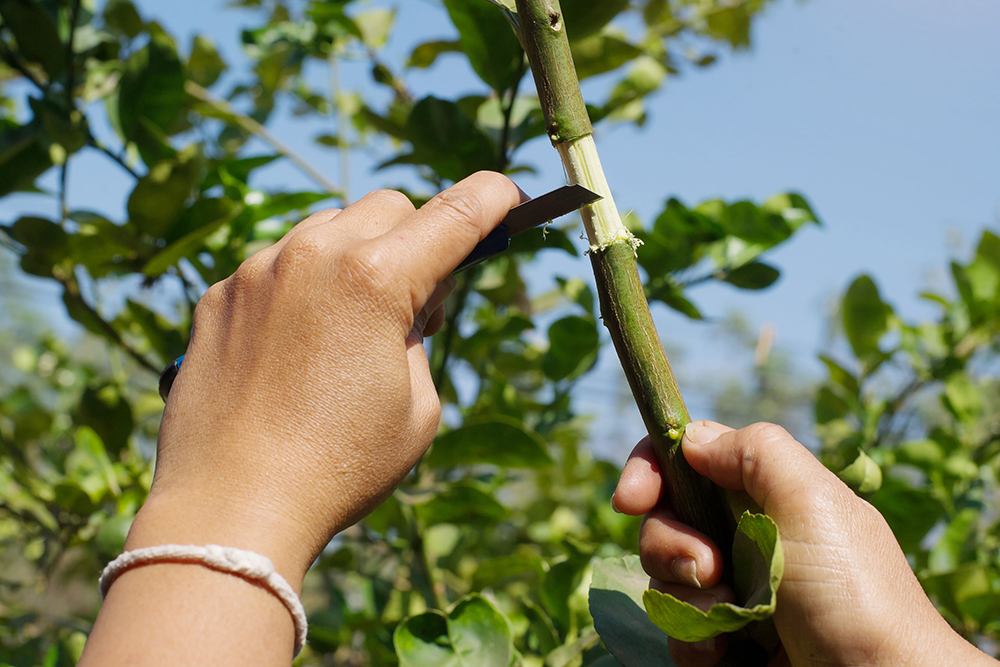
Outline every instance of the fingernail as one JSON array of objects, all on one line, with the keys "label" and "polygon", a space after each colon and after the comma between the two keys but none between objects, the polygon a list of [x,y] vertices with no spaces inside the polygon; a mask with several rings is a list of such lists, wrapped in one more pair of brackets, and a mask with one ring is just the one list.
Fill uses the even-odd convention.
[{"label": "fingernail", "polygon": [[690,557],[681,557],[674,560],[672,564],[672,570],[675,576],[683,582],[694,586],[697,588],[703,588],[697,576],[697,564],[694,558]]},{"label": "fingernail", "polygon": [[708,593],[703,593],[692,596],[688,601],[689,604],[707,613],[713,605],[718,602],[717,598],[713,595]]},{"label": "fingernail", "polygon": [[622,514],[622,512],[617,506],[615,500],[615,494],[613,494],[611,499],[610,502],[612,509],[617,513]]},{"label": "fingernail", "polygon": [[709,444],[720,436],[723,433],[712,427],[690,422],[685,427],[685,436],[691,443],[702,445]]},{"label": "fingernail", "polygon": [[702,653],[715,653],[718,649],[719,641],[720,637],[716,637],[699,642],[692,643],[691,648],[695,651]]}]

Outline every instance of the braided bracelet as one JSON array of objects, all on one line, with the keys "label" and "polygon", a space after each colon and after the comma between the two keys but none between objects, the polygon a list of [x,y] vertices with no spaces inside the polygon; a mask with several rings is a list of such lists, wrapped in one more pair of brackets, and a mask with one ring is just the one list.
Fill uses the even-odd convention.
[{"label": "braided bracelet", "polygon": [[307,621],[303,607],[298,597],[284,578],[276,572],[270,559],[254,552],[235,548],[215,545],[198,546],[190,545],[161,545],[125,552],[106,566],[99,580],[102,601],[113,582],[124,572],[136,566],[165,562],[176,562],[202,565],[224,573],[237,575],[262,585],[278,598],[292,615],[296,635],[294,656],[298,655],[305,645],[307,633]]}]

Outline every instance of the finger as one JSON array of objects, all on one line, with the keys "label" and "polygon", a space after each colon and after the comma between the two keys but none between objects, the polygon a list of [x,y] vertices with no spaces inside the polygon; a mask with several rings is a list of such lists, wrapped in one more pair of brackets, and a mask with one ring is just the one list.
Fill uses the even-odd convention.
[{"label": "finger", "polygon": [[480,172],[463,180],[438,195],[376,241],[382,261],[396,274],[409,277],[414,290],[413,298],[414,304],[423,304],[436,285],[442,281],[503,218],[508,211],[527,198],[506,176],[492,172]]},{"label": "finger", "polygon": [[697,589],[714,587],[722,577],[724,563],[720,550],[708,537],[676,519],[672,512],[664,509],[658,509],[644,518],[640,534],[639,550],[643,569],[652,577],[664,582],[684,585]]},{"label": "finger", "polygon": [[389,231],[398,225],[416,210],[409,198],[397,191],[385,189],[370,192],[347,207],[335,219],[337,231],[358,239],[373,239]]},{"label": "finger", "polygon": [[612,498],[612,507],[618,512],[633,516],[638,516],[650,512],[659,502],[662,490],[662,475],[650,440],[647,435],[633,449],[625,465]]},{"label": "finger", "polygon": [[[436,287],[419,313],[415,316],[413,325],[407,339],[407,346],[422,343],[425,336],[431,335],[439,329],[443,320],[443,312],[442,305],[453,290],[456,283],[455,278],[450,276]],[[440,312],[440,315],[436,327],[431,333],[426,333],[431,324],[432,318]]]},{"label": "finger", "polygon": [[780,427],[765,423],[755,424],[740,430],[721,432],[713,425],[693,423],[687,426],[682,441],[684,456],[694,469],[720,486],[732,490],[744,490],[769,514],[776,517],[780,516],[782,505],[793,507],[798,506],[797,499],[815,496],[822,486],[833,489],[843,486],[833,473],[828,470],[805,448]]},{"label": "finger", "polygon": [[[727,643],[725,634],[702,641],[690,643],[671,638],[668,643],[671,656],[679,667],[712,667],[720,662],[726,651]],[[686,586],[651,579],[649,588],[666,593],[699,609],[706,612],[716,603],[736,603],[734,592],[723,584],[704,590],[693,589]]]},{"label": "finger", "polygon": [[725,634],[704,641],[692,643],[682,642],[673,638],[668,638],[668,647],[670,655],[677,667],[713,667],[721,662],[725,655],[727,646],[727,640]]},{"label": "finger", "polygon": [[423,334],[425,338],[435,335],[444,325],[446,315],[444,306],[441,306],[434,311],[429,317],[426,325],[425,325]]}]

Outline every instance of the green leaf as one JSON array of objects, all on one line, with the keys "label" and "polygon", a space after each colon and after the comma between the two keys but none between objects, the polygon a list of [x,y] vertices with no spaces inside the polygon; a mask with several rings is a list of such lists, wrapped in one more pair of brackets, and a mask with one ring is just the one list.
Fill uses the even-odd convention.
[{"label": "green leaf", "polygon": [[615,70],[643,53],[640,48],[628,42],[625,37],[614,34],[602,33],[574,42],[571,46],[573,61],[577,71],[577,76],[581,80]]},{"label": "green leaf", "polygon": [[71,248],[68,235],[58,224],[43,218],[26,216],[18,219],[11,226],[4,229],[10,238],[25,248],[25,252],[21,258],[22,269],[29,274],[51,278],[54,266],[62,262],[70,256]]},{"label": "green leaf", "polygon": [[333,195],[326,192],[319,193],[315,192],[293,192],[289,193],[279,193],[269,197],[261,204],[253,208],[255,220],[263,220],[268,218],[282,216],[294,211],[303,211],[320,202],[330,199]]},{"label": "green leaf", "polygon": [[162,317],[147,307],[129,298],[123,313],[117,319],[115,324],[120,328],[131,332],[145,339],[148,343],[150,348],[159,356],[161,361],[165,364],[177,358],[183,354],[187,346],[186,340],[178,328],[172,326]]},{"label": "green leaf", "polygon": [[[239,215],[246,213],[242,206],[233,207],[227,200],[208,198],[203,198],[198,200],[182,214],[180,218],[167,235],[168,246],[148,260],[141,270],[143,274],[151,277],[159,275],[184,258],[193,256],[204,244],[207,238]],[[184,234],[178,238],[173,238],[179,234]]]},{"label": "green leaf", "polygon": [[87,211],[72,211],[68,217],[78,224],[77,231],[69,238],[74,260],[84,265],[92,277],[99,278],[113,272],[125,271],[124,263],[136,256],[141,244],[128,226],[115,224],[98,214]]},{"label": "green leaf", "polygon": [[437,437],[431,450],[425,458],[427,465],[436,468],[448,468],[464,465],[490,464],[503,468],[545,468],[553,462],[546,450],[544,441],[535,433],[516,420],[498,415],[491,418],[471,421],[458,428]]},{"label": "green leaf", "polygon": [[885,518],[904,552],[911,553],[919,549],[920,542],[928,532],[938,521],[944,511],[940,501],[926,490],[911,488],[903,481],[890,477],[885,477],[880,489],[867,499]]},{"label": "green leaf", "polygon": [[66,71],[66,48],[61,41],[55,19],[38,0],[0,0],[0,16],[3,20],[4,26],[12,32],[17,42],[18,51],[27,61],[40,63],[51,81],[57,79]]},{"label": "green leaf", "polygon": [[107,558],[115,558],[123,552],[128,532],[134,519],[132,515],[115,515],[104,522],[99,529],[95,537],[95,542],[99,552]]},{"label": "green leaf", "polygon": [[758,290],[768,287],[774,283],[780,275],[780,270],[761,262],[751,262],[726,272],[723,280],[741,289]]},{"label": "green leaf", "polygon": [[649,575],[643,571],[639,556],[633,555],[617,558],[608,558],[598,561],[595,567],[589,594],[589,605],[594,624],[605,646],[617,662],[626,667],[674,667],[669,651],[668,638],[650,619],[644,609],[642,597],[649,584]]},{"label": "green leaf", "polygon": [[945,531],[928,555],[928,570],[932,573],[938,573],[949,572],[956,569],[965,560],[963,556],[973,538],[976,524],[980,516],[979,510],[972,508],[965,508],[951,519]]},{"label": "green leaf", "polygon": [[542,601],[555,623],[565,631],[570,630],[571,620],[570,598],[580,585],[589,561],[589,554],[574,554],[566,559],[552,564],[543,580],[540,592]]},{"label": "green leaf", "polygon": [[6,129],[0,136],[0,197],[14,192],[31,188],[39,177],[53,165],[52,156],[45,143],[45,138],[37,123]]},{"label": "green leaf", "polygon": [[377,8],[360,13],[353,17],[354,22],[360,31],[362,40],[367,47],[374,49],[381,48],[385,43],[391,30],[395,17],[396,11],[382,8]]},{"label": "green leaf", "polygon": [[855,279],[847,290],[842,303],[842,320],[847,338],[856,355],[860,358],[865,358],[877,352],[879,340],[888,331],[889,317],[892,313],[892,309],[882,301],[877,287],[872,279],[865,274]]},{"label": "green leaf", "polygon": [[[625,108],[632,103],[641,101],[645,97],[659,89],[667,75],[667,69],[658,61],[646,55],[637,59],[631,67],[627,76],[615,86],[601,112],[602,116],[616,113]],[[643,124],[644,117],[633,118],[616,116],[611,117],[623,120],[636,120],[639,125]]]},{"label": "green leaf", "polygon": [[407,62],[407,67],[414,68],[430,68],[441,54],[453,52],[460,53],[462,52],[461,44],[457,41],[429,41],[421,44],[415,47],[411,53]]},{"label": "green leaf", "polygon": [[128,441],[134,428],[134,421],[131,407],[118,387],[112,384],[99,384],[86,388],[73,415],[75,425],[92,429],[101,444],[101,450],[106,451],[108,456],[117,458],[128,445]]},{"label": "green leaf", "polygon": [[720,6],[714,7],[703,16],[707,26],[707,31],[710,36],[727,41],[736,50],[743,49],[750,47],[750,30],[752,9],[748,6],[756,3],[743,3],[733,6]]},{"label": "green leaf", "polygon": [[827,366],[831,381],[846,391],[849,396],[856,399],[860,394],[860,390],[858,380],[855,376],[828,356],[824,355],[819,355],[819,359]]},{"label": "green leaf", "polygon": [[960,420],[969,424],[975,424],[983,411],[983,390],[978,386],[964,373],[953,373],[945,383],[945,389],[942,401],[947,409]]},{"label": "green leaf", "polygon": [[187,69],[189,77],[196,83],[206,88],[214,84],[226,69],[227,65],[221,57],[210,39],[200,35],[196,35],[193,41]]},{"label": "green leaf", "polygon": [[514,580],[525,580],[533,585],[541,581],[545,573],[545,561],[536,553],[526,550],[522,552],[481,560],[472,579],[473,588],[480,590],[486,588],[494,588],[505,585]]},{"label": "green leaf", "polygon": [[488,492],[475,483],[461,482],[448,485],[443,492],[436,494],[430,501],[413,507],[418,517],[428,525],[440,523],[466,523],[477,522],[481,526],[483,521],[492,522],[501,521],[508,517],[509,511]]},{"label": "green leaf", "polygon": [[591,0],[562,0],[561,5],[568,38],[572,42],[583,39],[599,31],[620,13],[627,9],[629,4],[628,0],[602,0],[598,3]]},{"label": "green leaf", "polygon": [[178,220],[194,193],[200,176],[200,161],[194,150],[188,150],[178,155],[177,160],[168,160],[155,164],[146,175],[139,179],[128,200],[127,207],[130,221],[138,230],[157,238],[163,238]]},{"label": "green leaf", "polygon": [[877,491],[881,486],[883,477],[880,467],[863,451],[859,451],[857,458],[837,474],[840,479],[858,494],[866,495]]},{"label": "green leaf", "polygon": [[400,667],[509,667],[514,657],[514,648],[509,622],[493,605],[480,596],[473,594],[460,601],[448,615],[437,611],[431,611],[409,618],[399,625],[393,635],[393,641],[399,661]]},{"label": "green leaf", "polygon": [[185,104],[184,77],[183,65],[170,38],[160,31],[153,31],[149,44],[132,54],[126,62],[119,85],[118,106],[118,118],[124,138],[137,144],[144,160],[148,165],[168,157],[168,151],[163,144],[163,138],[169,135]]},{"label": "green leaf", "polygon": [[575,379],[591,368],[596,362],[600,344],[596,323],[592,318],[572,316],[555,321],[548,330],[549,347],[543,359],[542,370],[551,380]]},{"label": "green leaf", "polygon": [[480,78],[499,94],[513,87],[519,76],[523,54],[520,42],[501,12],[481,0],[444,0],[444,4],[459,34],[459,43],[470,64]]},{"label": "green leaf", "polygon": [[783,573],[784,561],[776,524],[767,515],[744,513],[738,525],[733,547],[734,575],[737,596],[745,601],[743,606],[727,603],[717,603],[706,612],[674,597],[654,590],[644,591],[642,600],[651,620],[667,634],[681,641],[692,642],[702,641],[723,633],[736,631],[751,622],[767,619],[773,614],[776,604],[776,594]]},{"label": "green leaf", "polygon": [[130,38],[136,37],[143,29],[145,25],[131,0],[108,0],[103,11],[103,17],[107,27]]},{"label": "green leaf", "polygon": [[458,181],[474,172],[495,167],[496,149],[492,141],[465,115],[456,103],[427,96],[415,105],[400,136],[413,144],[413,151],[383,164],[380,168],[398,164],[425,164],[434,169],[442,178],[452,181]]}]

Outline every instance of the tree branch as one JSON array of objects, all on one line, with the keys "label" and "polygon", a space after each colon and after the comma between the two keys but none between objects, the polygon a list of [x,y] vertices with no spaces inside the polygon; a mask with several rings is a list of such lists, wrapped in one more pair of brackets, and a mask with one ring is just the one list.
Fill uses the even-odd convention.
[{"label": "tree branch", "polygon": [[238,111],[227,101],[215,95],[205,88],[188,79],[185,83],[185,91],[193,97],[216,108],[233,118],[240,127],[263,140],[276,151],[286,157],[306,175],[327,192],[333,195],[342,196],[341,188],[328,179],[286,144],[276,137],[261,124],[249,116]]},{"label": "tree branch", "polygon": [[116,154],[102,144],[90,133],[87,139],[88,145],[100,151],[115,162],[132,176],[137,179],[142,178],[140,174],[127,164],[121,156]]},{"label": "tree branch", "polygon": [[94,320],[98,325],[104,336],[121,348],[143,368],[158,376],[162,370],[147,359],[124,340],[119,332],[108,322],[89,304],[82,297],[79,287],[75,279],[57,276],[56,278],[70,294],[78,299],[81,306]]},{"label": "tree branch", "polygon": [[526,62],[524,57],[522,57],[518,66],[517,77],[511,91],[509,102],[504,110],[504,114],[498,158],[498,166],[497,171],[502,173],[506,171],[509,166],[510,161],[508,153],[509,148],[508,144],[511,125],[513,107],[516,101],[520,85],[525,72]]},{"label": "tree branch", "polygon": [[0,41],[0,58],[7,64],[18,72],[27,79],[43,93],[48,93],[48,83],[44,82],[36,77],[17,56],[14,52],[11,51],[5,42]]},{"label": "tree branch", "polygon": [[602,319],[610,334],[665,478],[665,491],[679,518],[714,539],[726,561],[726,579],[731,583],[732,571],[731,552],[735,523],[721,490],[692,469],[681,452],[680,439],[690,418],[654,324],[643,291],[635,255],[636,239],[621,222],[591,134],[592,128],[571,55],[563,14],[558,0],[516,0],[522,38],[545,116],[547,133],[560,154],[570,182],[579,183],[603,196],[602,200],[580,210],[591,246],[590,256],[597,283]]}]

